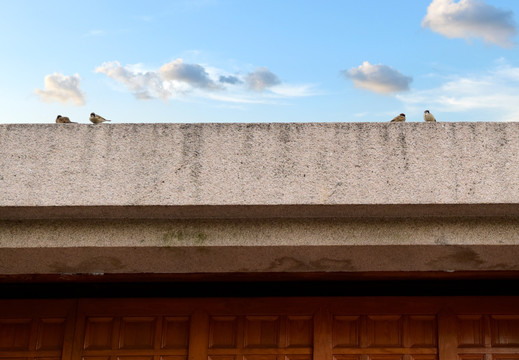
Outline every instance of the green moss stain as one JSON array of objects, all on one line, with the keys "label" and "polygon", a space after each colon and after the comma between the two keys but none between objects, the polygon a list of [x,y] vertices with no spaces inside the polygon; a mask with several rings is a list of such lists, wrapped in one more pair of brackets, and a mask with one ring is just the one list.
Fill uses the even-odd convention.
[{"label": "green moss stain", "polygon": [[199,246],[204,245],[208,237],[205,233],[201,231],[185,230],[170,230],[163,234],[162,238],[162,242],[167,246],[172,246],[180,244],[186,244]]}]

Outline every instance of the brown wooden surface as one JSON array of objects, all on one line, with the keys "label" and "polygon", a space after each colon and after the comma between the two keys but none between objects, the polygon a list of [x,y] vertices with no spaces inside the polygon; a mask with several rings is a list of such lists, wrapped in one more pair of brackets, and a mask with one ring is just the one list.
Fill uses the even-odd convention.
[{"label": "brown wooden surface", "polygon": [[459,360],[500,360],[519,359],[519,297],[397,297],[297,298],[278,298],[92,299],[68,300],[0,300],[0,360],[256,360]]},{"label": "brown wooden surface", "polygon": [[7,301],[0,301],[0,358],[25,359],[43,358],[48,359],[70,359],[73,344],[74,320],[76,301],[70,300],[42,300],[38,301],[26,300],[11,300]]}]

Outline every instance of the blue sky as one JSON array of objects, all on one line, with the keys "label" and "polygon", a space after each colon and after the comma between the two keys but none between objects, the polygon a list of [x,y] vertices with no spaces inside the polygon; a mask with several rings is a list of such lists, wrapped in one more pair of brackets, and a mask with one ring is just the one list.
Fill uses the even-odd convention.
[{"label": "blue sky", "polygon": [[386,122],[403,111],[409,121],[422,121],[423,110],[429,109],[439,121],[519,121],[519,59],[517,30],[518,0],[342,0],[332,1],[280,0],[104,1],[8,1],[0,1],[0,77],[0,105],[3,114],[0,123],[52,123],[58,114],[70,117],[73,122],[88,123],[89,112],[95,112],[117,123],[192,122]]}]

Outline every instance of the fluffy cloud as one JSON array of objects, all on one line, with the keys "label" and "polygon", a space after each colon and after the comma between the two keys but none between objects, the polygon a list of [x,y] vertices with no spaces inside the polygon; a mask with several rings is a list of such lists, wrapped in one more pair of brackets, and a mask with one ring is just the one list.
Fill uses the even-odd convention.
[{"label": "fluffy cloud", "polygon": [[242,83],[242,82],[238,77],[230,75],[231,76],[227,76],[221,75],[219,78],[219,82],[221,83],[225,83],[233,85]]},{"label": "fluffy cloud", "polygon": [[281,83],[278,77],[266,68],[258,68],[253,72],[246,75],[231,75],[223,70],[195,64],[184,63],[183,59],[177,59],[161,66],[158,70],[143,70],[141,65],[129,65],[123,66],[117,61],[107,62],[96,68],[95,72],[104,74],[119,83],[124,85],[137,99],[145,99],[160,98],[166,101],[171,98],[184,99],[187,94],[191,97],[204,98],[223,102],[244,104],[249,103],[274,103],[278,100],[282,99],[315,95],[314,86],[307,84],[298,85]]},{"label": "fluffy cloud", "polygon": [[422,22],[422,26],[428,28],[449,38],[482,38],[486,42],[496,44],[503,47],[510,47],[514,43],[509,39],[514,36],[516,32],[516,27],[513,19],[513,15],[512,11],[506,11],[487,4],[481,0],[460,0],[458,3],[453,0],[433,0],[429,7],[426,15]]},{"label": "fluffy cloud", "polygon": [[281,82],[278,77],[267,68],[265,67],[259,67],[254,72],[250,73],[246,76],[245,80],[249,88],[256,91],[262,91],[273,86],[280,84]]},{"label": "fluffy cloud", "polygon": [[152,71],[140,71],[137,69],[133,69],[130,67],[124,67],[117,61],[105,63],[95,69],[95,73],[102,73],[115,80],[125,85],[137,99],[150,99],[156,97],[166,100],[171,94],[164,86],[163,81],[157,73]]},{"label": "fluffy cloud", "polygon": [[39,95],[42,100],[46,102],[53,102],[55,101],[63,103],[72,102],[76,105],[81,106],[85,104],[85,95],[80,89],[80,78],[78,74],[72,76],[68,76],[57,73],[45,76],[44,83],[44,90],[36,89],[35,91],[37,95]]},{"label": "fluffy cloud", "polygon": [[380,64],[373,65],[366,61],[361,65],[353,69],[343,71],[344,76],[352,80],[356,87],[366,89],[374,92],[386,94],[410,90],[408,85],[412,82],[412,78],[404,75],[398,71],[388,66]]},{"label": "fluffy cloud", "polygon": [[406,106],[410,111],[422,111],[426,108],[433,108],[439,111],[445,112],[466,113],[465,120],[474,121],[519,121],[519,68],[510,66],[506,64],[500,64],[493,70],[483,74],[460,77],[459,76],[448,79],[440,87],[418,91],[412,91],[408,94],[397,96]]},{"label": "fluffy cloud", "polygon": [[158,71],[165,80],[169,80],[183,82],[197,88],[204,88],[206,89],[217,88],[217,86],[213,80],[209,78],[209,75],[203,66],[196,64],[185,64],[182,59],[178,59],[163,65]]}]

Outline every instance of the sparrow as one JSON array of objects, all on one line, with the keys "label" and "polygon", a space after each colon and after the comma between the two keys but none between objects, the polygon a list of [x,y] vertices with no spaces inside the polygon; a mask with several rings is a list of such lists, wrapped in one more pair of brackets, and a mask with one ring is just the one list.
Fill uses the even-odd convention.
[{"label": "sparrow", "polygon": [[401,114],[392,119],[390,122],[405,122],[406,118],[405,119],[405,115],[406,114],[402,113]]},{"label": "sparrow", "polygon": [[77,123],[75,122],[71,122],[69,118],[70,117],[65,117],[60,115],[59,114],[56,118],[55,122],[58,123]]},{"label": "sparrow", "polygon": [[436,122],[436,120],[434,116],[428,111],[430,110],[425,110],[424,112],[424,116],[423,116],[425,121],[428,122]]},{"label": "sparrow", "polygon": [[107,119],[106,119],[92,112],[89,119],[92,123],[97,124],[107,121],[112,121]]}]

